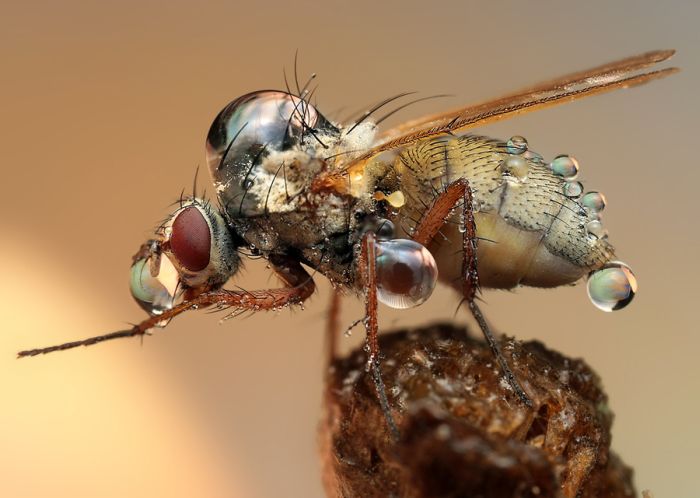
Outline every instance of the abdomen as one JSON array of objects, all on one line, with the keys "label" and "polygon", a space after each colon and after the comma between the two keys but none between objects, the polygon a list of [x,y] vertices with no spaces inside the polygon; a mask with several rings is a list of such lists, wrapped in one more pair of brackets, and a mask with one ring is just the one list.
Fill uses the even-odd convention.
[{"label": "abdomen", "polygon": [[[612,258],[614,250],[600,230],[593,231],[598,214],[583,206],[578,199],[565,191],[568,179],[553,172],[540,156],[531,152],[511,154],[506,143],[483,137],[467,135],[460,137],[442,137],[422,142],[402,150],[394,164],[406,202],[399,214],[405,231],[409,232],[435,198],[450,183],[461,177],[468,179],[472,190],[478,240],[477,261],[481,286],[508,289],[520,285],[551,287],[575,282],[590,271],[599,268]],[[461,274],[461,238],[459,208],[429,247],[438,262],[441,279],[459,287]]]}]

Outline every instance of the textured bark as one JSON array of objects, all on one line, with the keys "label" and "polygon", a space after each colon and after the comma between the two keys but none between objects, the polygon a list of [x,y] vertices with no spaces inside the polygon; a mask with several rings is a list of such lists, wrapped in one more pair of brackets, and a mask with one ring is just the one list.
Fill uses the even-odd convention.
[{"label": "textured bark", "polygon": [[466,330],[446,323],[382,335],[379,346],[385,358],[382,368],[391,407],[400,431],[399,441],[392,439],[376,397],[371,376],[365,372],[366,355],[361,349],[333,363],[328,371],[324,419],[321,432],[325,488],[331,497],[582,497],[635,497],[631,470],[609,451],[612,417],[599,378],[582,360],[569,359],[536,341],[522,343],[506,337],[500,341],[506,358],[535,406],[529,409],[519,401],[501,375],[487,345],[467,335]]}]

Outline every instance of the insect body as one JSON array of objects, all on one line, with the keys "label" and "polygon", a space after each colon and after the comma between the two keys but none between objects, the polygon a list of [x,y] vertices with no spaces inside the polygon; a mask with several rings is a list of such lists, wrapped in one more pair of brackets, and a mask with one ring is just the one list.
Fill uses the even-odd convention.
[{"label": "insect body", "polygon": [[[599,220],[606,198],[595,191],[584,194],[582,185],[575,180],[579,165],[572,156],[559,156],[548,162],[531,150],[522,136],[503,141],[456,133],[517,114],[609,90],[640,84],[672,73],[674,69],[640,72],[645,68],[669,58],[673,51],[656,51],[580,72],[486,103],[412,121],[382,134],[366,115],[352,124],[332,123],[307,101],[307,92],[256,91],[234,100],[217,115],[206,138],[207,161],[217,193],[218,209],[197,197],[186,198],[135,256],[131,272],[131,294],[151,316],[131,329],[62,345],[20,352],[20,356],[29,356],[117,338],[142,335],[186,310],[209,306],[238,311],[275,309],[304,301],[314,292],[314,284],[303,263],[327,277],[337,289],[349,289],[365,296],[369,362],[388,421],[392,424],[379,369],[377,301],[400,309],[417,305],[429,299],[438,277],[457,288],[482,329],[515,393],[526,403],[530,401],[499,352],[475,299],[480,287],[513,288],[522,285],[549,287],[572,283],[589,274],[588,292],[595,305],[608,311],[626,306],[636,291],[636,280],[627,266],[613,260],[614,251]],[[265,257],[284,284],[283,288],[249,292],[221,288],[240,269],[242,249]]]}]

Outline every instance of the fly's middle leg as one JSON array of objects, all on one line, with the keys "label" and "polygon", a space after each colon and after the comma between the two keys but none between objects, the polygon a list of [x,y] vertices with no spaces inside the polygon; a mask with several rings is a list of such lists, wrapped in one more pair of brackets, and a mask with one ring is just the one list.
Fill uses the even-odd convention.
[{"label": "fly's middle leg", "polygon": [[364,323],[366,331],[366,343],[365,347],[368,357],[367,367],[372,375],[377,395],[388,426],[394,438],[399,439],[399,432],[390,409],[385,387],[381,374],[378,335],[378,309],[377,286],[377,272],[376,268],[377,252],[376,235],[368,230],[361,239],[361,258],[360,267],[365,288],[365,314]]},{"label": "fly's middle leg", "polygon": [[479,288],[479,280],[477,268],[477,240],[473,206],[472,193],[468,180],[463,177],[448,186],[443,193],[437,196],[433,203],[426,211],[417,225],[412,238],[417,242],[425,246],[437,235],[440,229],[461,203],[461,231],[463,235],[462,242],[462,294],[470,309],[509,384],[520,400],[526,405],[532,407],[532,402],[521,386],[502,353],[476,301],[476,295]]}]

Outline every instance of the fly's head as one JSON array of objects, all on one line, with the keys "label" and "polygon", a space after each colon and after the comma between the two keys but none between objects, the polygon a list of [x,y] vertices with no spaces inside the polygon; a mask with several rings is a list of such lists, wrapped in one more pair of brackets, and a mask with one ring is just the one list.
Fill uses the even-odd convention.
[{"label": "fly's head", "polygon": [[324,166],[324,159],[338,142],[341,134],[340,130],[317,111],[312,105],[302,98],[284,92],[268,90],[249,93],[229,103],[217,116],[211,126],[206,140],[206,157],[218,195],[228,215],[232,218],[250,217],[278,211],[305,192],[312,179]]},{"label": "fly's head", "polygon": [[155,238],[144,243],[132,260],[130,287],[132,295],[138,304],[151,315],[159,315],[184,299],[191,299],[204,292],[221,287],[239,268],[240,261],[233,235],[228,228],[223,216],[206,201],[194,197],[183,200],[177,208],[156,231]]},{"label": "fly's head", "polygon": [[206,144],[207,160],[220,203],[230,225],[252,247],[264,253],[291,246],[298,248],[311,246],[326,238],[348,231],[348,198],[331,192],[318,193],[311,188],[315,178],[335,167],[339,160],[366,149],[373,141],[375,126],[368,123],[351,132],[325,118],[308,100],[305,94],[301,97],[286,92],[267,90],[247,94],[231,102],[216,117],[209,131]]}]

